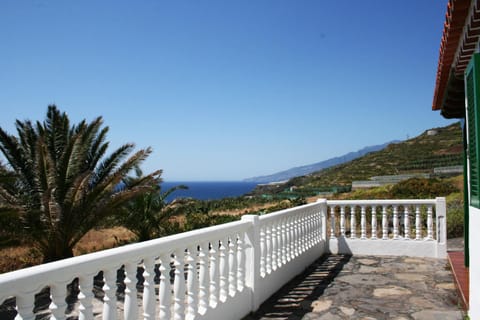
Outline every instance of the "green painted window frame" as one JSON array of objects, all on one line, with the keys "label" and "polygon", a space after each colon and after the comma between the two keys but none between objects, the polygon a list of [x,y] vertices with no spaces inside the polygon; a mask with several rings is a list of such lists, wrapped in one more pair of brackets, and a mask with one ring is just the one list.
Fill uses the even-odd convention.
[{"label": "green painted window frame", "polygon": [[467,125],[467,132],[468,140],[467,153],[469,161],[469,174],[470,180],[469,197],[470,205],[476,208],[480,208],[480,136],[479,138],[480,132],[480,54],[476,53],[472,57],[465,71],[465,91],[466,103]]}]

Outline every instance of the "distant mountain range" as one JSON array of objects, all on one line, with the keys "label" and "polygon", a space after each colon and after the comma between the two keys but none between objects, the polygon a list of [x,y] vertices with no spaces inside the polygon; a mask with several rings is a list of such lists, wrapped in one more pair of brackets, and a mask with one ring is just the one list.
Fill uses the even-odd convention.
[{"label": "distant mountain range", "polygon": [[243,180],[247,182],[268,183],[285,181],[295,177],[303,176],[337,165],[342,164],[363,156],[369,153],[381,150],[393,143],[397,143],[400,141],[396,140],[379,145],[367,146],[355,152],[351,152],[344,155],[332,158],[316,163],[308,165],[296,167],[283,171],[269,175],[253,177],[245,179]]}]

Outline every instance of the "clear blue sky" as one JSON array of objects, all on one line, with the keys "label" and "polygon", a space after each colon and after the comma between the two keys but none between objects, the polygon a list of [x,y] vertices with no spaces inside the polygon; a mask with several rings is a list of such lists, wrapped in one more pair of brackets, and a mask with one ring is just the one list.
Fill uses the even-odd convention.
[{"label": "clear blue sky", "polygon": [[238,180],[253,176],[269,174],[296,166],[317,162],[371,145],[415,136],[427,129],[452,123],[431,110],[439,48],[447,0],[367,0],[363,1],[277,0],[87,1],[1,0],[0,5],[0,126],[13,133],[15,119],[43,120],[48,105],[54,103],[76,122],[102,115],[110,128],[109,139],[114,147],[132,141],[140,148],[151,146],[155,151],[144,165],[144,172],[163,168],[165,180]]}]

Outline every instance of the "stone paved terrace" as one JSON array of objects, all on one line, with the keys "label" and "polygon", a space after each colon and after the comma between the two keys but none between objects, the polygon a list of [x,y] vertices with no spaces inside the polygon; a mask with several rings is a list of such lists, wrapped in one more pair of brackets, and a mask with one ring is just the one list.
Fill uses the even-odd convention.
[{"label": "stone paved terrace", "polygon": [[448,269],[446,260],[402,257],[329,255],[318,260],[302,274],[289,283],[263,304],[257,312],[244,318],[243,320],[301,319],[306,320],[369,319],[401,319],[436,320],[463,319],[463,314],[458,305],[458,299],[451,273]]}]

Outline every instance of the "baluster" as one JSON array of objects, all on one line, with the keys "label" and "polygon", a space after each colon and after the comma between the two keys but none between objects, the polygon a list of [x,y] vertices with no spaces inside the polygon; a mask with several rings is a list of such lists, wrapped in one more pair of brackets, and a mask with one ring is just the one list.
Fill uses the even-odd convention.
[{"label": "baluster", "polygon": [[220,256],[219,261],[220,265],[219,269],[220,277],[220,298],[219,298],[222,302],[226,301],[226,300],[228,296],[228,269],[229,271],[228,264],[228,248],[229,250],[228,238],[224,238],[221,242],[220,251]]},{"label": "baluster", "polygon": [[[93,287],[93,280],[92,275],[86,275],[79,277],[79,286],[80,292],[78,296],[79,304],[80,302],[79,309],[79,320],[89,320],[93,319],[93,307],[92,300],[94,296],[92,291]],[[27,319],[29,318],[24,318]]]},{"label": "baluster", "polygon": [[330,211],[330,239],[334,239],[336,238],[335,233],[335,207],[331,206],[329,207]]},{"label": "baluster", "polygon": [[279,253],[280,251],[279,258],[279,265],[283,265],[286,263],[287,255],[287,248],[286,229],[286,225],[287,219],[285,218],[280,221],[281,231],[280,229]]},{"label": "baluster", "polygon": [[285,240],[284,244],[285,248],[285,263],[289,262],[291,259],[291,240],[290,217],[287,217],[285,220]]},{"label": "baluster", "polygon": [[427,211],[427,240],[433,240],[433,209],[431,205],[429,205]]},{"label": "baluster", "polygon": [[310,216],[310,229],[311,227],[310,235],[311,233],[310,240],[310,245],[312,248],[315,244],[316,240],[316,212],[312,212]]},{"label": "baluster", "polygon": [[293,242],[292,240],[293,248],[293,252],[294,254],[293,259],[294,259],[300,254],[299,241],[299,226],[298,215],[297,217],[296,215],[292,217],[293,221],[292,220],[293,238]]},{"label": "baluster", "polygon": [[291,250],[291,260],[295,259],[295,256],[296,258],[298,252],[297,243],[297,237],[296,222],[296,218],[295,216],[291,216],[290,218],[291,238],[291,244],[290,242]]},{"label": "baluster", "polygon": [[340,209],[340,235],[343,237],[345,237],[345,206],[341,206]]},{"label": "baluster", "polygon": [[233,297],[236,293],[237,289],[237,236],[235,235],[230,239],[229,246],[229,250],[228,265],[229,269],[228,276],[228,294]]},{"label": "baluster", "polygon": [[302,213],[300,218],[301,220],[302,234],[301,241],[302,239],[302,244],[301,249],[302,247],[302,253],[306,251],[307,249],[308,232],[307,225],[307,217],[305,213]]},{"label": "baluster", "polygon": [[387,211],[387,206],[385,205],[383,206],[382,207],[382,239],[387,240],[388,238],[388,228]]},{"label": "baluster", "polygon": [[154,270],[154,259],[151,257],[146,257],[143,261],[144,270],[143,274],[144,280],[143,287],[144,285],[143,296],[143,306],[144,310],[143,315],[145,320],[150,319],[155,319],[155,293]]},{"label": "baluster", "polygon": [[21,293],[16,296],[16,309],[18,314],[17,315],[15,319],[16,320],[34,320],[35,318],[35,314],[33,313],[34,305],[34,294],[32,291],[31,293],[27,293],[25,294]]},{"label": "baluster", "polygon": [[265,227],[261,227],[260,230],[260,274],[263,278],[265,276],[266,272],[266,236]]},{"label": "baluster", "polygon": [[266,223],[265,229],[266,227],[266,270],[267,274],[270,274],[272,271],[272,247],[271,230],[271,226],[267,224]]},{"label": "baluster", "polygon": [[187,264],[187,318],[194,318],[197,313],[197,305],[198,301],[197,299],[198,291],[197,272],[196,268],[197,262],[197,245],[193,245],[188,248],[188,252],[186,260]]},{"label": "baluster", "polygon": [[421,240],[422,225],[421,220],[420,211],[420,207],[418,204],[415,209],[416,221],[415,220],[416,234],[416,240]]},{"label": "baluster", "polygon": [[209,245],[208,241],[201,244],[199,255],[199,313],[204,314],[208,308],[209,286],[208,257]]},{"label": "baluster", "polygon": [[300,214],[298,214],[297,221],[297,237],[298,255],[302,254],[303,252],[303,235],[304,237],[303,230],[303,224],[302,215]]},{"label": "baluster", "polygon": [[361,209],[361,239],[365,240],[366,238],[366,206],[362,206]]},{"label": "baluster", "polygon": [[245,284],[245,263],[246,259],[245,248],[245,233],[243,232],[238,236],[237,249],[237,291],[242,292],[244,288]]},{"label": "baluster", "polygon": [[159,319],[170,319],[171,315],[171,293],[170,270],[171,270],[170,263],[170,254],[163,254],[160,258],[160,265],[159,269],[160,273],[159,296],[160,303],[159,310]]},{"label": "baluster", "polygon": [[103,319],[107,320],[111,320],[116,319],[117,314],[116,297],[116,293],[117,285],[116,287],[117,272],[114,268],[110,268],[103,271],[104,283],[103,289],[104,293],[103,304]]},{"label": "baluster", "polygon": [[351,239],[355,239],[356,237],[356,219],[355,206],[351,206],[350,209],[350,217],[351,215],[350,226],[351,235],[350,237]]},{"label": "baluster", "polygon": [[312,236],[313,231],[312,222],[313,224],[312,215],[309,211],[306,215],[306,220],[307,238],[307,250],[311,248],[313,245],[313,234]]},{"label": "baluster", "polygon": [[303,239],[304,235],[303,228],[303,224],[302,213],[298,214],[297,223],[298,237],[297,242],[298,240],[299,255],[303,253]]},{"label": "baluster", "polygon": [[[64,283],[58,284],[60,283],[56,283],[50,286],[50,294],[51,302],[49,308],[51,311],[51,320],[56,320],[65,319],[65,311],[67,307],[67,304],[65,300],[67,293],[66,286]],[[103,318],[108,320],[110,318]]]},{"label": "baluster", "polygon": [[124,312],[124,319],[137,319],[138,317],[137,292],[136,287],[137,277],[136,279],[137,268],[137,264],[135,263],[129,262],[125,264],[125,280],[124,280],[126,288],[125,289]]},{"label": "baluster", "polygon": [[319,242],[322,241],[322,212],[320,211],[317,212],[317,218],[316,216],[317,222],[317,226],[316,224],[315,230],[317,230],[317,232],[315,244],[321,243]]},{"label": "baluster", "polygon": [[210,253],[210,284],[209,288],[210,294],[210,305],[213,309],[217,306],[218,302],[218,296],[219,292],[218,287],[219,282],[218,279],[218,252],[219,242],[214,240],[211,244]]},{"label": "baluster", "polygon": [[[327,239],[322,239],[322,212],[320,211],[318,211],[316,217],[316,233],[317,231],[316,240],[316,244],[320,243],[321,240],[325,240]],[[326,215],[326,212],[325,213]]]},{"label": "baluster", "polygon": [[377,221],[376,210],[376,206],[372,206],[371,209],[371,228],[372,226],[371,234],[371,238],[372,240],[376,240],[377,238]]},{"label": "baluster", "polygon": [[303,215],[304,214],[299,213],[298,216],[298,227],[299,235],[298,239],[299,243],[299,249],[301,255],[304,251],[305,253],[305,221]]},{"label": "baluster", "polygon": [[407,240],[411,239],[410,238],[410,229],[409,212],[409,207],[410,206],[406,205],[404,207],[404,238]]},{"label": "baluster", "polygon": [[307,251],[309,247],[310,238],[309,229],[309,217],[308,213],[303,213],[303,221],[304,237],[303,235],[304,243],[304,251]]},{"label": "baluster", "polygon": [[[174,253],[174,265],[175,269],[174,274],[174,320],[183,320],[185,316],[185,287],[184,264],[184,255],[185,257],[184,249],[177,249]],[[131,319],[136,319],[135,317]]]},{"label": "baluster", "polygon": [[271,261],[272,265],[272,269],[274,272],[277,268],[277,256],[278,244],[277,229],[277,225],[274,221],[271,226],[271,231],[272,251],[272,256]]},{"label": "baluster", "polygon": [[393,239],[399,239],[399,235],[398,224],[399,220],[398,219],[398,206],[394,205],[396,206],[393,206]]}]

